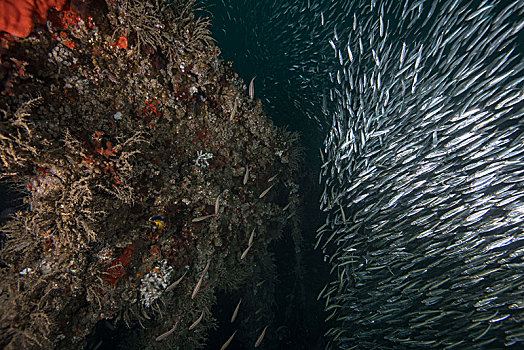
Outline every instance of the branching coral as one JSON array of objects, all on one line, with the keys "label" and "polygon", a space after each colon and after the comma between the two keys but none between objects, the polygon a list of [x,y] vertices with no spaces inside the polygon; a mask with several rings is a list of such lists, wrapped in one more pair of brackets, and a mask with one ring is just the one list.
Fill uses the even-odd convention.
[{"label": "branching coral", "polygon": [[31,130],[26,119],[29,115],[30,108],[38,103],[42,99],[36,98],[26,102],[16,110],[12,116],[5,110],[0,110],[3,115],[3,119],[0,123],[0,157],[3,166],[11,172],[4,173],[3,176],[15,175],[15,168],[20,166],[24,162],[35,159],[38,155],[37,146],[33,141]]},{"label": "branching coral", "polygon": [[[196,42],[202,41],[208,45],[212,40],[208,27],[210,23],[209,18],[202,18],[194,19],[194,10],[195,0],[178,2],[163,0],[130,0],[123,3],[119,9],[118,25],[114,32],[113,37],[127,33],[136,39],[135,49],[140,53],[151,54],[160,50],[167,54],[170,61],[176,54],[176,50],[184,48],[192,50]],[[180,41],[180,37],[185,38],[185,43]]]}]

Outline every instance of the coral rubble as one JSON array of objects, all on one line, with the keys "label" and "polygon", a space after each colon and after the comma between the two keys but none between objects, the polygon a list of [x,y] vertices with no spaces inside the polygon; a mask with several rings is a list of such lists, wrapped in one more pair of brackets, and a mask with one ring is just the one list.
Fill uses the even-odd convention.
[{"label": "coral rubble", "polygon": [[259,100],[249,98],[246,85],[220,57],[220,52],[209,37],[208,20],[194,15],[194,1],[93,0],[73,1],[62,8],[49,10],[46,24],[36,23],[28,33],[6,30],[0,34],[0,176],[23,193],[25,204],[2,229],[8,237],[0,251],[0,347],[5,348],[77,348],[87,345],[87,337],[99,321],[136,328],[139,333],[136,348],[197,348],[206,343],[206,330],[215,324],[212,308],[217,290],[244,295],[243,310],[257,309],[256,316],[240,311],[238,319],[245,318],[234,341],[240,341],[243,327],[253,326],[252,343],[272,319],[266,305],[257,305],[257,300],[265,300],[274,287],[273,264],[266,246],[279,236],[298,205],[297,178],[301,156],[296,135],[279,129],[264,117]]}]

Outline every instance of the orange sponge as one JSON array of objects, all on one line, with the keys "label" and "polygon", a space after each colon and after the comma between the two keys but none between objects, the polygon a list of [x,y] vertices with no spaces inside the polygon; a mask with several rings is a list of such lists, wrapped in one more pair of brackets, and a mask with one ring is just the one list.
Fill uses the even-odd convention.
[{"label": "orange sponge", "polygon": [[17,37],[27,37],[33,28],[35,16],[40,23],[44,23],[47,18],[47,13],[50,8],[54,7],[58,10],[62,10],[67,4],[69,0],[0,0],[0,32],[5,31]]}]

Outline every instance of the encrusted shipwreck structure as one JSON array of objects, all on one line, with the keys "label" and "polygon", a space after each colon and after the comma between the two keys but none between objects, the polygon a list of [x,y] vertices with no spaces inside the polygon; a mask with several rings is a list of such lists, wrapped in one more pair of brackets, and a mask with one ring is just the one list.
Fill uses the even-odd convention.
[{"label": "encrusted shipwreck structure", "polygon": [[[280,130],[264,117],[259,100],[249,98],[246,85],[219,56],[220,52],[209,37],[208,20],[194,15],[193,1],[136,0],[120,1],[36,1],[48,11],[46,21],[17,23],[2,12],[0,79],[0,176],[23,194],[26,205],[18,210],[2,229],[4,236],[0,253],[0,347],[8,349],[39,348],[82,348],[98,321],[135,328],[134,348],[197,348],[206,342],[206,330],[216,325],[212,307],[220,290],[243,298],[236,322],[239,328],[236,341],[255,342],[261,330],[272,322],[266,303],[256,306],[256,300],[268,300],[274,287],[272,259],[266,248],[269,242],[278,237],[298,206],[297,177],[301,157],[295,134]],[[30,32],[24,39],[10,35]],[[265,337],[271,337],[270,326]]]}]

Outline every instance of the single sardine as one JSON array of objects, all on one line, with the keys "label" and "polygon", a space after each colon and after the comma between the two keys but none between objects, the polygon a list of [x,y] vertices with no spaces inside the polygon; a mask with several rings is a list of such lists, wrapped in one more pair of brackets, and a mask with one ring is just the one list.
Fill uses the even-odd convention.
[{"label": "single sardine", "polygon": [[190,325],[189,330],[191,330],[195,328],[201,321],[202,320],[204,315],[204,311],[202,311],[200,316],[199,317],[194,323]]},{"label": "single sardine", "polygon": [[255,348],[259,346],[260,346],[261,342],[262,342],[265,335],[266,331],[268,327],[269,326],[266,326],[261,333],[256,342],[254,346]]},{"label": "single sardine", "polygon": [[242,300],[243,299],[240,299],[232,315],[231,319],[231,323],[233,323],[235,321],[238,314],[239,308],[241,304]]},{"label": "single sardine", "polygon": [[198,282],[194,289],[192,294],[191,299],[195,299],[194,298],[198,292],[202,283],[204,277],[207,272],[208,269],[210,264],[210,260],[209,260],[206,265]]}]

